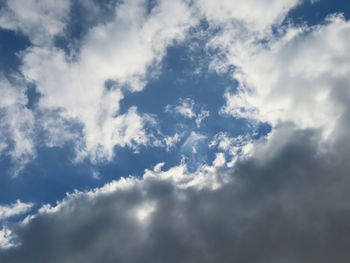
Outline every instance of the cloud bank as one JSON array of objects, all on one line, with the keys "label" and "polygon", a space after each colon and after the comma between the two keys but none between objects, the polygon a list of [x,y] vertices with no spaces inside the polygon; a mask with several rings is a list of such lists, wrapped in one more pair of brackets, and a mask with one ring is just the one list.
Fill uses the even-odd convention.
[{"label": "cloud bank", "polygon": [[[328,262],[332,260],[345,263],[349,255],[347,248],[349,232],[348,221],[349,217],[348,192],[348,163],[345,156],[341,158],[335,153],[320,154],[318,143],[320,136],[316,131],[302,131],[291,128],[273,134],[268,141],[257,144],[254,156],[236,166],[235,171],[227,175],[218,169],[207,169],[204,175],[204,185],[199,183],[200,174],[188,175],[182,167],[163,172],[158,169],[146,173],[143,179],[124,179],[93,191],[84,193],[78,192],[70,195],[55,207],[43,207],[38,214],[13,229],[16,239],[20,246],[4,250],[0,255],[1,262],[39,262],[43,261],[58,262],[142,262],[146,261],[163,262],[215,262],[220,261],[281,262]],[[211,189],[213,176],[217,176],[220,188]]]}]

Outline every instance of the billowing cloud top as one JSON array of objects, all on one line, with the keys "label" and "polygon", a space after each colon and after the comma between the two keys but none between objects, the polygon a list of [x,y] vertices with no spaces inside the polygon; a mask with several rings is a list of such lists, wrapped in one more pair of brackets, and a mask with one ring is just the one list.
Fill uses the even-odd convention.
[{"label": "billowing cloud top", "polygon": [[[0,63],[0,164],[2,168],[0,202],[0,263],[154,262],[266,262],[271,263],[348,262],[350,235],[349,174],[350,138],[349,134],[350,76],[350,24],[345,3],[335,10],[327,1],[266,0],[193,0],[111,0],[97,1],[5,0],[0,3],[0,53],[4,58]],[[313,18],[308,9],[315,9],[322,17]]]}]

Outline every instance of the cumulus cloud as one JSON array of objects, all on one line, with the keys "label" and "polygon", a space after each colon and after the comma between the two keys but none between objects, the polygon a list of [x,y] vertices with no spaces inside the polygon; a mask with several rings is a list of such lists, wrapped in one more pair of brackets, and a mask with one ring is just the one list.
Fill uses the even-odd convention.
[{"label": "cumulus cloud", "polygon": [[183,165],[162,173],[161,166],[146,173],[143,179],[130,178],[111,183],[102,188],[87,192],[77,192],[70,195],[56,206],[44,206],[37,215],[11,229],[13,237],[21,246],[4,249],[0,252],[1,262],[38,262],[42,261],[59,262],[142,262],[146,261],[161,262],[230,262],[234,261],[265,262],[328,262],[335,259],[339,262],[346,262],[349,255],[347,247],[349,234],[348,222],[349,218],[349,204],[345,202],[349,197],[347,172],[349,168],[346,155],[339,156],[334,152],[320,153],[318,141],[321,135],[315,130],[299,130],[295,126],[272,134],[267,142],[258,143],[252,158],[238,164],[232,172],[226,173],[226,179],[220,183],[218,188],[206,187],[196,187],[202,183],[211,186],[210,175],[223,179],[224,172],[211,168],[202,181],[198,181],[198,173],[190,177]]},{"label": "cumulus cloud", "polygon": [[[195,23],[196,19],[192,18],[191,11],[186,3],[180,0],[174,1],[158,1],[152,10],[147,11],[147,1],[140,0],[126,1],[116,5],[110,5],[113,14],[107,22],[93,25],[82,38],[81,45],[72,58],[65,50],[58,48],[52,40],[56,36],[64,34],[70,18],[70,1],[61,1],[57,4],[52,1],[6,1],[0,13],[1,28],[20,31],[29,37],[33,45],[20,53],[21,64],[20,70],[26,81],[34,85],[40,96],[37,106],[33,111],[26,109],[26,115],[45,116],[32,121],[47,134],[45,142],[48,146],[62,146],[65,140],[76,141],[77,160],[87,158],[94,162],[102,160],[111,160],[114,154],[113,147],[118,146],[133,146],[137,144],[148,145],[156,141],[146,134],[146,126],[156,123],[149,115],[139,113],[135,107],[131,107],[124,115],[120,113],[120,102],[124,97],[124,90],[133,92],[142,90],[147,81],[149,72],[156,69],[164,56],[167,47],[176,41],[184,39],[187,29]],[[20,144],[23,138],[31,137],[30,132],[22,129],[23,135],[15,143]],[[69,122],[79,124],[81,129],[71,129]],[[27,147],[29,152],[35,149],[28,139]],[[12,85],[13,93],[18,89],[17,85]],[[89,1],[88,5],[93,7],[94,3]],[[22,122],[26,118],[16,118]],[[73,134],[79,130],[82,134]],[[1,148],[7,147],[3,142]]]},{"label": "cumulus cloud", "polygon": [[[40,107],[49,109],[56,108],[61,109],[68,118],[75,119],[82,124],[85,138],[83,149],[78,151],[84,151],[94,162],[103,159],[111,160],[113,153],[113,147],[117,145],[125,146],[134,143],[146,144],[146,137],[140,135],[142,123],[148,120],[142,120],[142,115],[138,114],[135,108],[131,108],[127,114],[119,116],[119,103],[124,97],[121,87],[127,85],[131,91],[138,91],[142,89],[147,78],[146,74],[149,66],[160,61],[164,54],[166,47],[175,40],[183,37],[187,28],[191,25],[190,13],[183,1],[161,1],[150,15],[146,14],[144,1],[135,0],[122,3],[116,7],[114,20],[94,27],[88,32],[83,42],[77,61],[71,61],[62,50],[51,47],[32,47],[22,54],[22,71],[26,78],[36,84],[38,91],[43,95],[40,99]],[[107,80],[113,84],[106,87]],[[120,131],[126,128],[126,132]]]},{"label": "cumulus cloud", "polygon": [[346,33],[349,29],[349,24],[340,15],[329,17],[325,25],[312,28],[287,28],[282,38],[272,39],[268,48],[260,46],[255,47],[253,52],[241,59],[237,65],[240,70],[234,75],[240,82],[239,93],[235,94],[228,92],[226,96],[227,104],[223,111],[238,117],[250,118],[270,123],[275,126],[280,122],[292,122],[301,128],[315,128],[324,127],[326,137],[334,130],[336,124],[346,108],[346,99],[348,91],[347,77],[349,73],[349,61],[347,53],[347,49],[350,43]]}]

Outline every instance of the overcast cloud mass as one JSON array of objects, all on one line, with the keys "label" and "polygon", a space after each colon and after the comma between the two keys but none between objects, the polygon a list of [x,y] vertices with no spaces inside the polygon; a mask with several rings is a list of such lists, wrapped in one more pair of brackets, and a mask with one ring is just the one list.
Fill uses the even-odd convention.
[{"label": "overcast cloud mass", "polygon": [[350,78],[350,6],[344,1],[270,0],[0,0],[0,263],[55,263],[170,262],[325,263],[348,263],[350,256],[348,245],[350,241]]}]

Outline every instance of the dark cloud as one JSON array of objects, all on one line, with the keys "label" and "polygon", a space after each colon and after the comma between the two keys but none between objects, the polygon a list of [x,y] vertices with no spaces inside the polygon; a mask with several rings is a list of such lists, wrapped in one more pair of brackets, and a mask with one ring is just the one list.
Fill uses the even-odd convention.
[{"label": "dark cloud", "polygon": [[[348,246],[350,239],[350,199],[347,155],[340,155],[320,147],[320,139],[316,130],[294,130],[290,127],[276,132],[267,143],[262,143],[255,156],[237,165],[233,173],[231,182],[216,190],[179,189],[173,183],[152,177],[134,183],[130,186],[108,193],[101,193],[94,196],[90,194],[77,194],[67,198],[57,212],[39,214],[26,225],[14,227],[14,232],[22,245],[16,248],[4,250],[0,253],[0,262],[9,263],[25,262],[29,263],[50,262],[54,263],[71,262],[202,262],[296,262],[300,263],[315,262],[347,262],[349,257]],[[134,213],[145,203],[152,204],[154,210],[145,221],[140,221]]]}]

